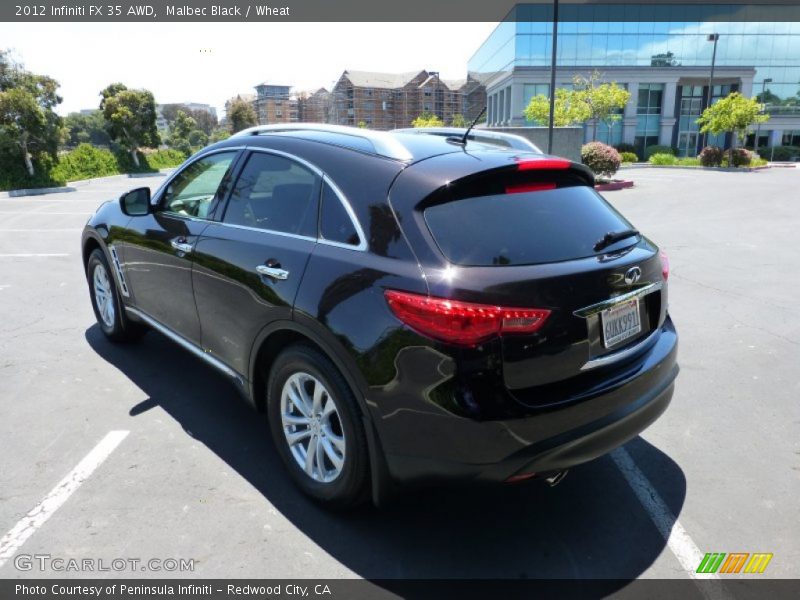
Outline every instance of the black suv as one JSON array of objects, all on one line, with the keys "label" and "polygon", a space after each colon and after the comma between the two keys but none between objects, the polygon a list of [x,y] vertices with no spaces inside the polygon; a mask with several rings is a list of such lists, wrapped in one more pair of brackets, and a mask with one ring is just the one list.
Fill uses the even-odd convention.
[{"label": "black suv", "polygon": [[606,453],[639,433],[666,410],[677,373],[677,336],[667,310],[667,258],[594,191],[592,172],[570,161],[475,139],[372,131],[337,126],[259,126],[202,150],[174,172],[154,194],[142,187],[100,207],[82,233],[82,253],[97,323],[111,340],[128,341],[153,328],[228,375],[249,401],[267,413],[273,440],[294,481],[311,497],[341,507],[370,496],[379,503],[395,485],[440,480],[513,482],[537,476],[547,478]]}]

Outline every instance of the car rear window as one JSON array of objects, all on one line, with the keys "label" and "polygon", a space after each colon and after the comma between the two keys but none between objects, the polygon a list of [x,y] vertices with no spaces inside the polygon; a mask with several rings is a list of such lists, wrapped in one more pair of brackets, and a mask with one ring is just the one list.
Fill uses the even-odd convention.
[{"label": "car rear window", "polygon": [[571,186],[551,190],[471,197],[429,207],[424,210],[424,218],[431,233],[446,258],[452,263],[465,266],[526,265],[561,261],[591,256],[631,244],[630,238],[598,252],[593,247],[606,233],[631,228],[630,224],[589,186]]}]

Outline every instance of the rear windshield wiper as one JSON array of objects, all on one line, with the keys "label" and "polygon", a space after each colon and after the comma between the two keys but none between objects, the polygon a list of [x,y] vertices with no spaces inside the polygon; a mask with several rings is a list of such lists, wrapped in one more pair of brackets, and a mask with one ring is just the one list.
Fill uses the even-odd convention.
[{"label": "rear windshield wiper", "polygon": [[594,248],[595,251],[599,251],[611,245],[616,242],[627,238],[640,235],[639,231],[635,229],[627,229],[620,231],[607,233],[599,240],[595,243]]}]

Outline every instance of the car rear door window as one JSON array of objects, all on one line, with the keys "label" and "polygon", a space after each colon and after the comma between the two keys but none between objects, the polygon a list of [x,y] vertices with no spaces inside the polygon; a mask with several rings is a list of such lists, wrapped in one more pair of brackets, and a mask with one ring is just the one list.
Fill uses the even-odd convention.
[{"label": "car rear door window", "polygon": [[320,237],[326,240],[343,244],[357,246],[361,243],[355,226],[342,201],[334,190],[327,182],[323,182],[320,217]]},{"label": "car rear door window", "polygon": [[523,265],[562,261],[591,256],[631,244],[631,237],[599,252],[594,250],[594,246],[606,233],[628,229],[632,226],[589,186],[573,186],[542,191],[502,194],[467,198],[432,206],[424,210],[424,219],[432,235],[445,257],[452,263],[466,266]]},{"label": "car rear door window", "polygon": [[295,161],[285,157],[261,152],[252,152],[233,188],[223,219],[224,223],[256,228],[283,233],[316,237],[320,178],[308,168]]}]

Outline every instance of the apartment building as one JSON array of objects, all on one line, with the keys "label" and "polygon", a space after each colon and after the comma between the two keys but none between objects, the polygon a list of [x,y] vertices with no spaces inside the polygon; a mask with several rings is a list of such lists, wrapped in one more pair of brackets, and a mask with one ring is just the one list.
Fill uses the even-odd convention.
[{"label": "apartment building", "polygon": [[459,114],[468,118],[476,116],[483,106],[479,98],[486,92],[476,79],[449,80],[441,79],[437,72],[423,70],[400,73],[387,73],[345,70],[333,88],[330,119],[333,123],[355,126],[362,124],[369,128],[386,130],[411,126],[411,122],[423,113],[435,114],[447,124],[452,122],[454,115]]},{"label": "apartment building", "polygon": [[291,94],[291,86],[270,84],[265,82],[255,86],[256,94],[253,103],[259,125],[274,124],[293,123],[298,121],[298,102],[297,97]]}]

